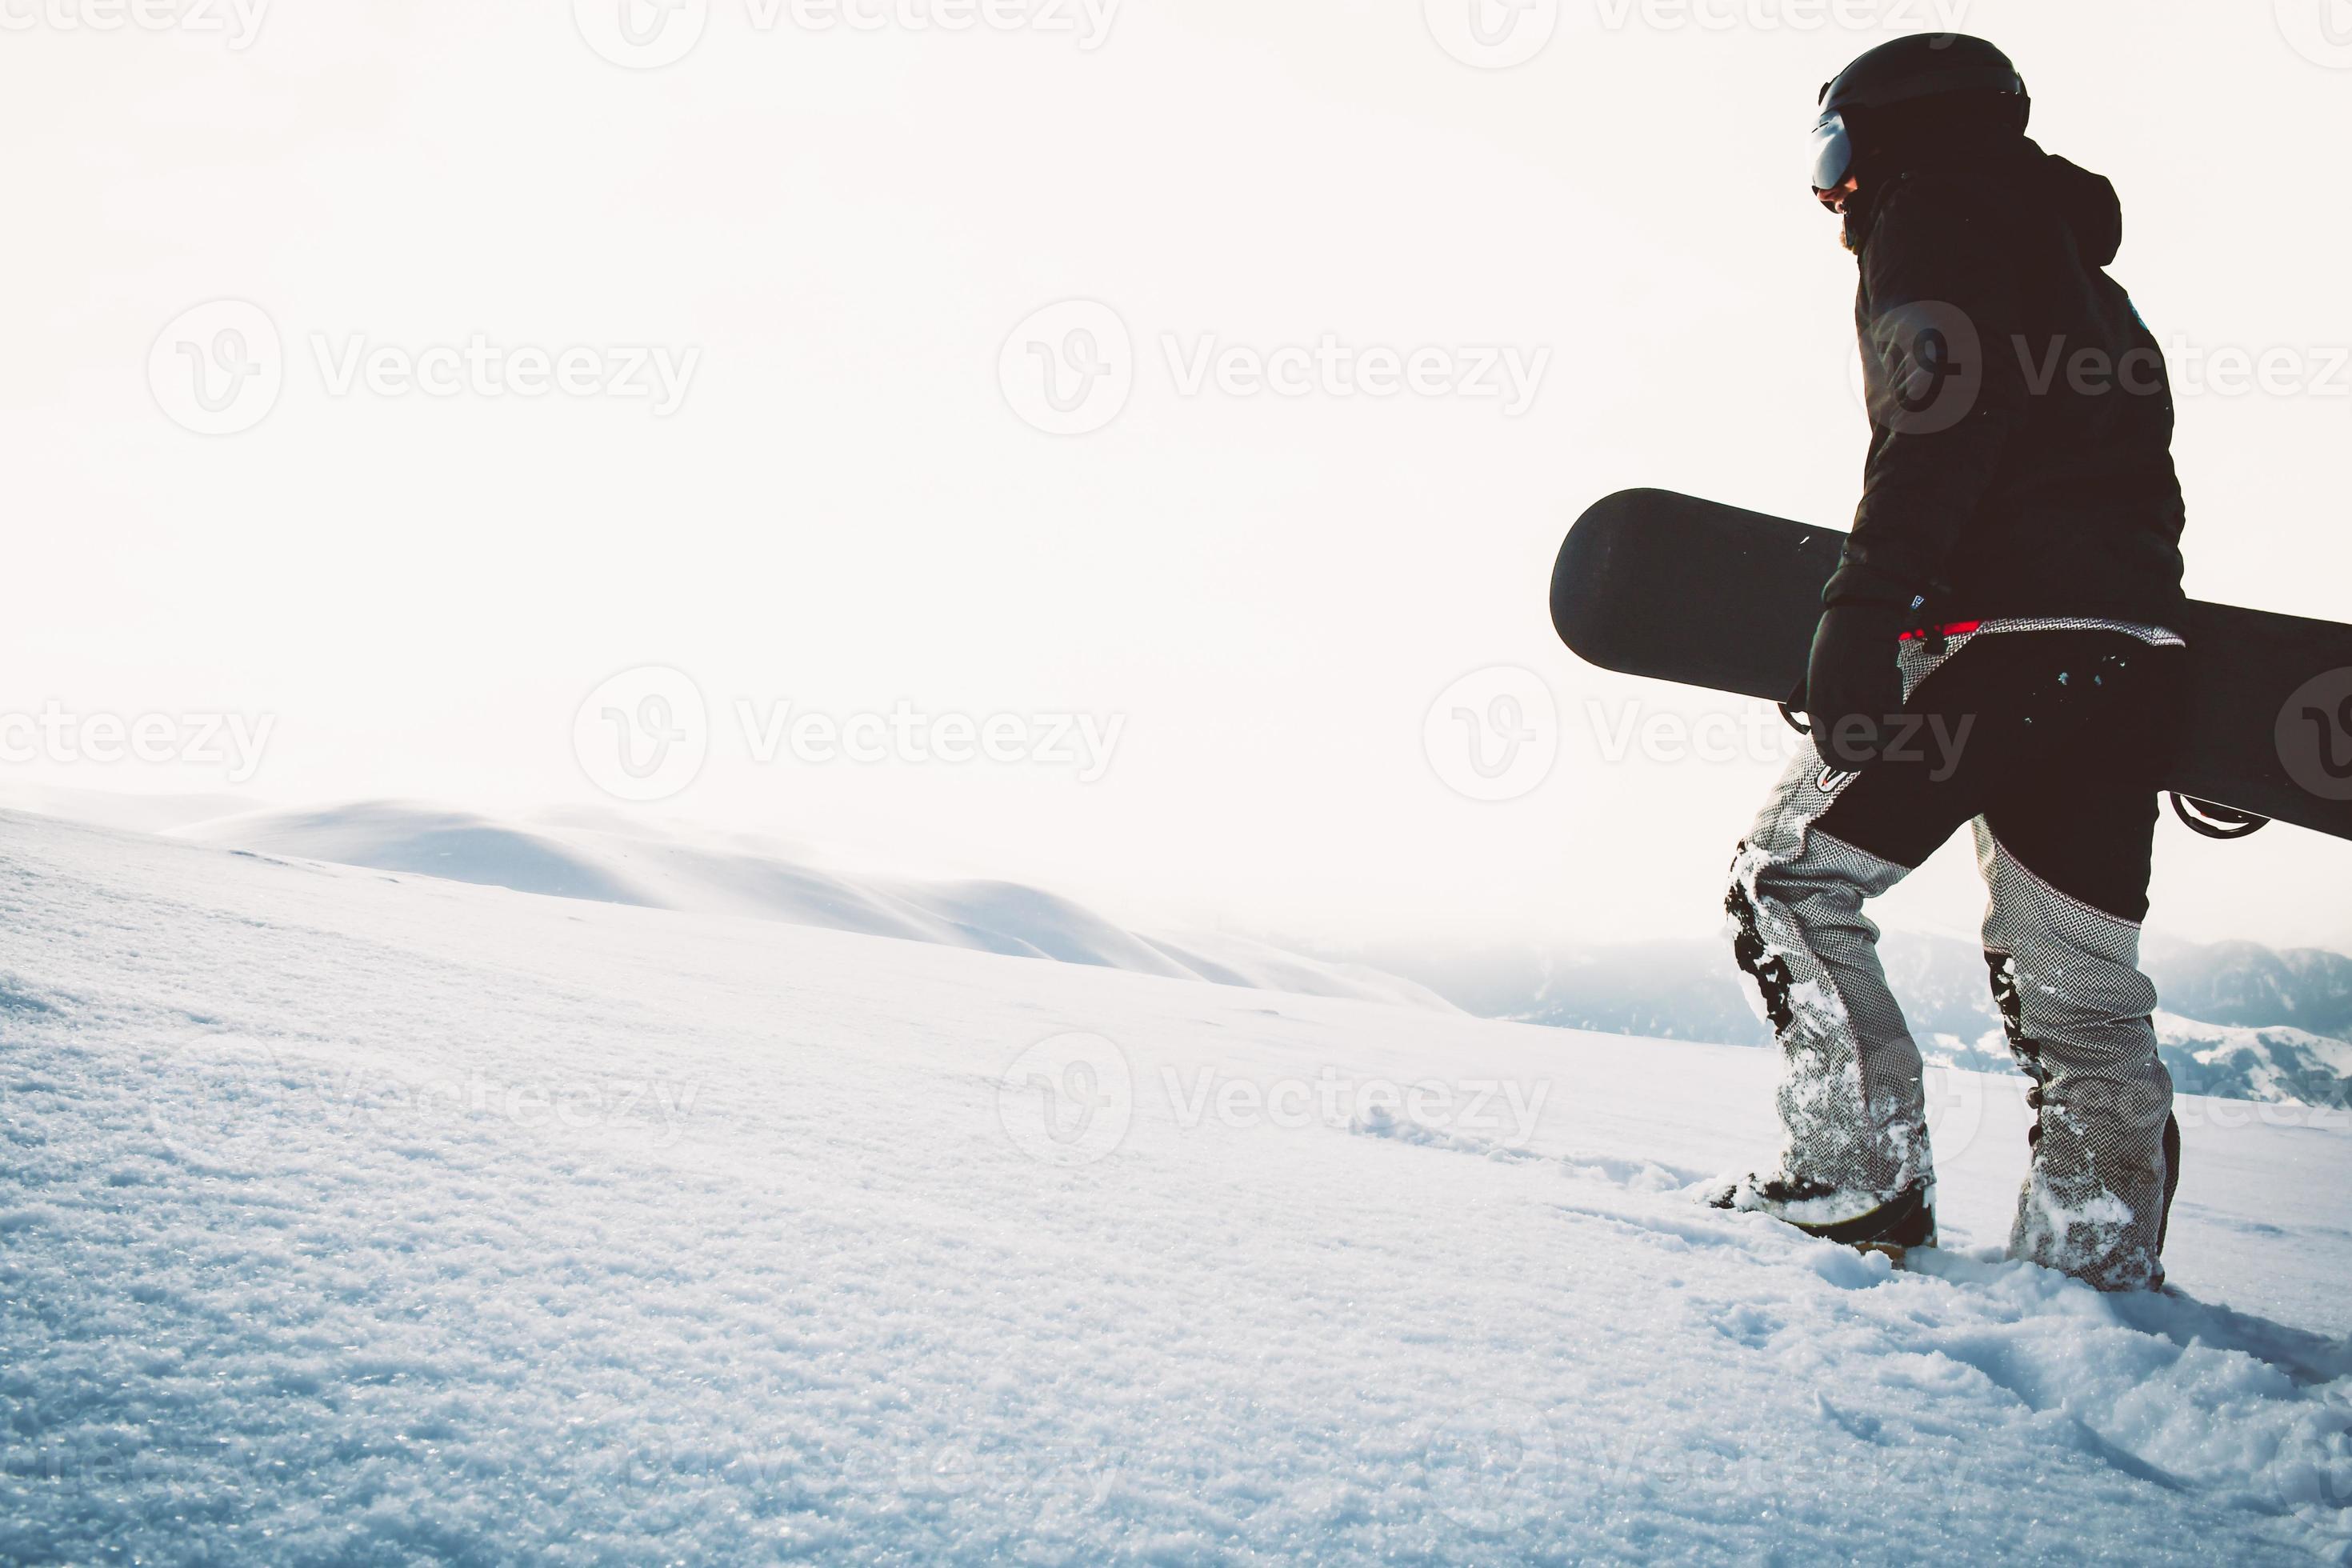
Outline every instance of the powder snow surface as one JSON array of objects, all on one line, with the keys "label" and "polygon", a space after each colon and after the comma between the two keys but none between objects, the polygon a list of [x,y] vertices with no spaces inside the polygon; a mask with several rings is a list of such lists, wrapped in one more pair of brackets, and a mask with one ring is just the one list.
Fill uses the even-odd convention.
[{"label": "powder snow surface", "polygon": [[2024,1149],[2014,1086],[1962,1073],[1932,1083],[1948,1248],[1915,1274],[1694,1202],[1682,1188],[1769,1153],[1769,1057],[1170,980],[730,918],[585,903],[0,817],[0,1561],[178,1563],[1414,1562],[2340,1559],[2352,1537],[2352,1242],[2345,1225],[2352,1136],[2297,1108],[2187,1101],[2187,1170],[2169,1259],[2180,1295],[2116,1300],[1997,1257]]}]

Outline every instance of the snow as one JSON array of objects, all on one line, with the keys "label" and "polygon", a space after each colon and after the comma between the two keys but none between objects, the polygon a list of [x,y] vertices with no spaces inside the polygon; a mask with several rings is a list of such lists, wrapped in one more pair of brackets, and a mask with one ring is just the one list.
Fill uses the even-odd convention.
[{"label": "snow", "polygon": [[1370,998],[1451,1012],[1453,1005],[1416,983],[1362,966],[1318,962],[1226,933],[1187,933],[1161,939],[1130,932],[1070,899],[1003,880],[928,880],[856,874],[827,868],[786,847],[744,837],[635,826],[619,828],[593,815],[520,824],[415,803],[371,802],[316,809],[253,811],[178,825],[173,831],[195,841],[347,865],[417,873],[536,893],[704,913],[733,914],[997,952],[1314,994]]},{"label": "snow", "polygon": [[2352,1044],[2291,1026],[2252,1027],[2214,1025],[2159,1012],[2155,1020],[2163,1056],[2177,1083],[2209,1092],[2229,1092],[2234,1098],[2343,1107],[2352,1102]]},{"label": "snow", "polygon": [[2352,1538],[2352,1242],[2341,1211],[2352,1140],[2306,1108],[2189,1101],[2171,1296],[2113,1299],[1998,1256],[2022,1160],[2023,1112],[2013,1080],[1947,1071],[1932,1086],[1948,1247],[1913,1273],[1692,1201],[1686,1188],[1772,1147],[1769,1053],[1578,1033],[1349,998],[1288,994],[749,918],[549,897],[0,814],[0,1561],[125,1563],[1454,1562],[1912,1560],[2341,1561]]}]

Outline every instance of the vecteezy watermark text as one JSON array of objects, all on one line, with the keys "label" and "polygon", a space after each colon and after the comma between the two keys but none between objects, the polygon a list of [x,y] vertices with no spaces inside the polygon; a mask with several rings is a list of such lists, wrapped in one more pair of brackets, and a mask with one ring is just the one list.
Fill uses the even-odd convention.
[{"label": "vecteezy watermark text", "polygon": [[1532,407],[1553,353],[1548,346],[1473,345],[1459,348],[1421,347],[1407,351],[1381,346],[1354,349],[1327,331],[1313,345],[1289,344],[1272,348],[1221,343],[1215,333],[1201,333],[1187,346],[1176,333],[1162,333],[1160,343],[1178,395],[1192,398],[1211,387],[1231,397],[1250,398],[1267,392],[1281,397],[1387,398],[1404,394],[1425,399],[1457,398],[1467,401],[1498,401],[1505,417],[1518,417]]},{"label": "vecteezy watermark text", "polygon": [[1692,27],[1706,31],[1815,32],[1829,28],[1850,32],[1923,32],[1946,37],[1962,30],[1970,0],[1593,0],[1602,27],[1612,34],[1637,21],[1650,30],[1672,32]]},{"label": "vecteezy watermark text", "polygon": [[1990,395],[2010,398],[2199,397],[2262,397],[2352,401],[2352,346],[2323,344],[2207,344],[2174,335],[2160,348],[2152,338],[2121,349],[2055,334],[2037,338],[2012,333],[1986,336],[1968,311],[1948,301],[1908,302],[1869,321],[1848,364],[1851,391],[1875,423],[1908,435],[1933,435],[1957,426]]},{"label": "vecteezy watermark text", "polygon": [[231,51],[246,50],[257,38],[271,0],[0,0],[0,31],[20,32],[35,31],[111,33],[128,26],[149,33],[177,32],[199,36],[220,35]]},{"label": "vecteezy watermark text", "polygon": [[[321,394],[341,400],[361,394],[389,400],[408,397],[534,400],[552,395],[577,401],[593,399],[646,404],[653,417],[668,418],[684,406],[703,358],[700,348],[643,343],[551,346],[499,342],[479,331],[459,342],[409,344],[378,342],[362,332],[310,332],[308,339]],[[176,424],[201,436],[225,436],[249,430],[268,417],[281,398],[288,374],[286,345],[271,315],[248,300],[228,299],[195,306],[168,323],[151,346],[146,367],[150,388],[161,410]]]},{"label": "vecteezy watermark text", "polygon": [[275,714],[152,711],[131,716],[110,712],[74,712],[53,698],[37,712],[0,712],[0,763],[116,764],[127,762],[223,768],[225,781],[238,785],[249,782],[259,770],[277,719]]},{"label": "vecteezy watermark text", "polygon": [[1213,1066],[1198,1068],[1188,1076],[1172,1066],[1162,1068],[1160,1078],[1178,1130],[1190,1131],[1208,1123],[1242,1130],[1267,1127],[1287,1131],[1320,1127],[1340,1130],[1402,1118],[1420,1130],[1469,1135],[1509,1148],[1522,1148],[1531,1140],[1553,1085],[1502,1079],[1351,1079],[1327,1066],[1315,1079],[1283,1078],[1266,1081],[1223,1073]]},{"label": "vecteezy watermark text", "polygon": [[[1970,0],[1595,0],[1591,7],[1601,32],[1614,35],[1634,26],[1657,33],[1749,31],[1812,33],[1820,30],[1956,33],[1962,26]],[[1423,0],[1423,19],[1433,40],[1453,58],[1479,69],[1499,70],[1524,64],[1542,52],[1559,30],[1564,0]]]},{"label": "vecteezy watermark text", "polygon": [[[1213,394],[1243,401],[1269,396],[1291,401],[1413,398],[1494,404],[1506,418],[1521,417],[1534,406],[1554,354],[1549,346],[1494,344],[1404,346],[1346,342],[1336,332],[1323,332],[1315,339],[1267,345],[1228,342],[1213,331],[1160,333],[1157,342],[1171,391],[1185,400]],[[999,381],[1007,403],[1024,421],[1052,435],[1082,435],[1102,429],[1118,417],[1130,398],[1139,371],[1134,339],[1123,317],[1101,301],[1070,299],[1035,311],[1015,327],[999,351]]]},{"label": "vecteezy watermark text", "polygon": [[[1237,1131],[1403,1131],[1417,1137],[1465,1139],[1488,1148],[1521,1150],[1533,1137],[1553,1085],[1540,1080],[1355,1078],[1328,1066],[1314,1076],[1265,1078],[1232,1073],[1212,1063],[1186,1070],[1164,1065],[1156,1077],[1171,1122],[1179,1133],[1211,1126]],[[997,1078],[999,1123],[1016,1146],[1038,1162],[1067,1168],[1094,1163],[1118,1150],[1133,1125],[1142,1085],[1123,1049],[1101,1035],[1073,1031],[1053,1037],[1022,1051]]]},{"label": "vecteezy watermark text", "polygon": [[641,1137],[667,1149],[686,1136],[704,1086],[698,1080],[673,1080],[656,1073],[529,1072],[511,1077],[473,1067],[447,1069],[287,1056],[265,1041],[228,1036],[172,1050],[142,1088],[148,1127],[169,1143],[212,1147],[238,1137],[271,1137],[274,1129],[298,1124],[307,1131],[359,1126],[399,1131],[455,1120],[499,1121],[535,1137],[598,1132]]},{"label": "vecteezy watermark text", "polygon": [[683,406],[703,353],[699,348],[642,344],[551,349],[531,345],[505,348],[478,331],[463,345],[371,344],[365,334],[349,334],[339,342],[323,333],[310,334],[310,344],[323,386],[331,396],[342,397],[358,388],[381,397],[398,398],[414,392],[435,397],[541,397],[552,391],[568,397],[650,401],[655,417],[667,417]]},{"label": "vecteezy watermark text", "polygon": [[[1805,737],[1789,727],[1772,709],[1752,704],[1737,713],[1713,710],[1692,718],[1672,711],[1646,711],[1639,702],[1609,704],[1589,700],[1586,712],[1602,763],[1617,765],[1637,753],[1646,762],[1674,765],[1691,761],[1715,764],[1784,762],[1810,748]],[[1823,737],[1849,752],[1867,752],[1885,762],[1929,764],[1928,779],[1940,784],[1956,773],[1978,716],[1907,712],[1875,717],[1852,716],[1842,721],[1837,735]]]},{"label": "vecteezy watermark text", "polygon": [[1693,760],[1706,763],[1782,763],[1794,756],[1806,741],[1767,705],[1749,704],[1737,713],[1713,710],[1690,718],[1677,711],[1654,710],[1639,701],[1605,702],[1588,699],[1585,712],[1601,762],[1614,766],[1637,754],[1649,763],[1673,764]]},{"label": "vecteezy watermark text", "polygon": [[[1507,664],[1475,671],[1448,685],[1425,711],[1423,729],[1423,753],[1441,782],[1470,799],[1491,803],[1515,800],[1534,793],[1552,773],[1563,738],[1562,718],[1549,684],[1537,672]],[[1815,745],[1769,703],[1752,702],[1693,713],[1641,701],[1587,699],[1581,713],[1593,752],[1604,766],[1628,763],[1784,766],[1799,755],[1815,756]],[[1925,765],[1936,783],[1952,776],[1976,727],[1976,715],[1897,713],[1848,726],[1845,745],[1888,762]]]},{"label": "vecteezy watermark text", "polygon": [[[1127,729],[1127,715],[1065,710],[936,711],[902,698],[887,710],[827,710],[791,699],[737,698],[730,707],[743,753],[754,764],[952,766],[988,764],[1066,771],[1080,784],[1097,784],[1108,773]],[[710,709],[698,682],[672,666],[640,666],[607,679],[583,700],[573,719],[574,754],[592,781],[615,798],[641,803],[671,798],[692,784],[709,758],[714,734]]]},{"label": "vecteezy watermark text", "polygon": [[[788,26],[795,33],[820,36],[837,33],[962,34],[977,29],[1073,39],[1080,52],[1093,53],[1106,44],[1123,0],[744,0],[744,20],[752,33],[765,36]],[[712,0],[573,0],[573,17],[580,35],[594,53],[610,63],[630,69],[655,69],[681,61],[698,47],[709,26]]]},{"label": "vecteezy watermark text", "polygon": [[1107,774],[1126,726],[1126,714],[999,712],[978,717],[963,712],[931,713],[902,699],[887,713],[868,710],[838,715],[814,710],[799,710],[789,699],[769,704],[764,711],[749,700],[738,700],[735,712],[752,761],[771,764],[786,752],[803,763],[823,764],[843,760],[865,765],[883,763],[964,764],[976,761],[1074,768],[1077,783],[1093,784]]}]

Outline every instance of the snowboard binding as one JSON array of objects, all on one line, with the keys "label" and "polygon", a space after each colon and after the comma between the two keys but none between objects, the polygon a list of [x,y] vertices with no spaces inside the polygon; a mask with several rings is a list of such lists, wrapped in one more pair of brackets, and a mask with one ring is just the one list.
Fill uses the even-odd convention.
[{"label": "snowboard binding", "polygon": [[2244,838],[2270,825],[2271,818],[2172,792],[2168,796],[2173,810],[2184,825],[2201,836],[2226,841]]}]

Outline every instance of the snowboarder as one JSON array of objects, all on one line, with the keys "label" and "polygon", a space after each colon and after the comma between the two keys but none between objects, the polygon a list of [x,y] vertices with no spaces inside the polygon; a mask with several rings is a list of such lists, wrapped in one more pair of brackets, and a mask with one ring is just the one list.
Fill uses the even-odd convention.
[{"label": "snowboarder", "polygon": [[2179,1142],[2150,1018],[2156,993],[2137,967],[2161,769],[2185,687],[2180,490],[2168,450],[2174,414],[2162,352],[2105,268],[2120,246],[2120,206],[2108,181],[2043,152],[2025,135],[2031,102],[2016,67],[1990,43],[1953,34],[1905,37],[1865,52],[1821,91],[1811,184],[1859,263],[1857,317],[1873,428],[1862,500],[1817,626],[1802,699],[1812,742],[1780,781],[1737,853],[1727,899],[1737,960],[1758,991],[1785,1057],[1780,1163],[1713,1195],[1717,1206],[1767,1211],[1815,1234],[1854,1244],[1932,1245],[1935,1198],[1919,1055],[1879,965],[1864,901],[1888,889],[1966,823],[1990,896],[1982,934],[1993,989],[2037,1119],[2010,1252],[2113,1290],[2156,1287]]}]

